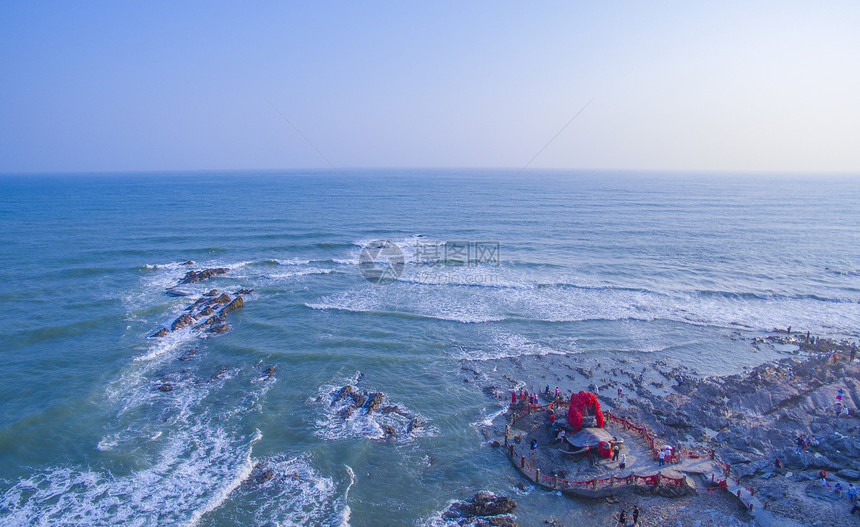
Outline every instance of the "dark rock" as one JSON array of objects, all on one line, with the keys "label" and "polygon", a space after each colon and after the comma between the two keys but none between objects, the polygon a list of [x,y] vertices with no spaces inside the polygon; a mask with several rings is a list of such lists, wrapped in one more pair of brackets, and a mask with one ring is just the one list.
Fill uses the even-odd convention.
[{"label": "dark rock", "polygon": [[220,323],[221,321],[217,316],[213,316],[208,319],[202,323],[197,326],[196,325],[196,329],[199,329],[211,324]]},{"label": "dark rock", "polygon": [[185,361],[189,359],[194,355],[196,354],[197,350],[196,348],[191,348],[191,349],[187,351],[182,355],[179,358],[180,361]]},{"label": "dark rock", "polygon": [[[456,502],[449,507],[447,511],[442,515],[446,519],[467,518],[497,516],[511,513],[516,507],[516,502],[508,497],[502,496],[496,496],[487,492],[479,492],[469,500],[464,502]],[[488,518],[482,518],[485,522]]]},{"label": "dark rock", "polygon": [[205,297],[212,297],[216,296],[219,292],[217,289],[213,289],[203,295]]},{"label": "dark rock", "polygon": [[412,418],[410,422],[407,427],[407,433],[411,433],[416,429],[421,426],[421,422],[416,418]]},{"label": "dark rock", "polygon": [[275,371],[275,367],[273,365],[266,370],[266,377],[267,379],[272,377],[273,376]]},{"label": "dark rock", "polygon": [[824,487],[816,481],[806,486],[806,495],[815,498],[828,501],[838,501],[840,498],[834,490],[830,487]]},{"label": "dark rock", "polygon": [[[737,464],[750,463],[751,459],[744,455],[739,452],[732,450],[727,451],[729,452],[720,452],[721,455],[724,462],[732,466]],[[719,434],[718,437],[719,440]]]},{"label": "dark rock", "polygon": [[196,301],[190,306],[184,309],[187,311],[191,311],[202,304],[203,304],[209,301],[205,298],[201,298]]},{"label": "dark rock", "polygon": [[180,282],[180,284],[187,284],[205,280],[213,276],[226,273],[230,269],[222,268],[212,268],[197,272],[193,270],[186,273]]},{"label": "dark rock", "polygon": [[393,426],[386,424],[382,424],[382,428],[386,436],[388,436],[397,437],[397,433],[395,428]]},{"label": "dark rock", "polygon": [[212,376],[209,380],[209,382],[216,380],[227,371],[227,368],[222,366],[223,367],[220,367],[218,371],[212,375]]},{"label": "dark rock", "polygon": [[236,292],[236,295],[249,294],[253,293],[255,291],[252,289],[243,288]]},{"label": "dark rock", "polygon": [[222,318],[230,311],[243,307],[243,300],[241,296],[237,296],[234,300],[221,309],[219,313],[219,317]]},{"label": "dark rock", "polygon": [[225,293],[223,293],[209,303],[211,304],[227,304],[231,301],[230,296]]},{"label": "dark rock", "polygon": [[335,394],[333,400],[331,404],[333,405],[338,402],[345,397],[349,395],[353,392],[353,387],[350,385],[346,385],[338,390]]},{"label": "dark rock", "polygon": [[490,444],[492,447],[497,448],[501,446],[501,443],[497,440],[493,440]]},{"label": "dark rock", "polygon": [[353,405],[356,407],[360,407],[365,403],[366,397],[363,393],[358,392],[354,392],[351,394],[353,401]]},{"label": "dark rock", "polygon": [[380,406],[384,398],[384,394],[379,392],[375,392],[368,395],[367,401],[364,405],[367,413],[370,413]]},{"label": "dark rock", "polygon": [[781,501],[786,495],[786,489],[785,485],[780,485],[769,485],[761,487],[758,492],[759,499],[764,498],[768,501]]},{"label": "dark rock", "polygon": [[213,315],[215,314],[214,310],[210,307],[208,306],[201,310],[198,314],[198,316],[208,316]]},{"label": "dark rock", "polygon": [[247,481],[249,483],[253,483],[258,485],[262,485],[273,478],[275,474],[273,468],[265,468],[261,463],[257,463]]},{"label": "dark rock", "polygon": [[340,418],[344,419],[348,419],[352,414],[355,409],[355,405],[351,405],[341,410],[338,414]]},{"label": "dark rock", "polygon": [[837,475],[841,478],[851,481],[856,481],[860,478],[860,474],[857,470],[849,469],[843,469],[838,471]]},{"label": "dark rock", "polygon": [[384,415],[387,415],[394,412],[395,413],[400,413],[400,411],[399,407],[395,406],[386,406],[381,409],[381,413]]},{"label": "dark rock", "polygon": [[161,384],[158,388],[159,390],[165,392],[169,392],[173,390],[173,386],[169,383]]},{"label": "dark rock", "polygon": [[188,266],[186,265],[194,265],[195,262],[191,260],[188,260],[184,262],[180,265]]},{"label": "dark rock", "polygon": [[208,331],[214,333],[222,333],[228,330],[230,326],[227,324],[219,323],[221,324],[214,324],[209,327]]},{"label": "dark rock", "polygon": [[500,516],[496,517],[488,517],[477,520],[474,524],[475,527],[519,527],[519,524],[515,522],[513,518],[505,516]]},{"label": "dark rock", "polygon": [[150,337],[160,338],[170,334],[170,330],[166,328],[162,328]]},{"label": "dark rock", "polygon": [[687,486],[667,485],[661,485],[663,484],[651,487],[651,492],[656,495],[669,498],[677,498],[691,494],[695,494],[695,490],[691,487]]},{"label": "dark rock", "polygon": [[171,330],[175,331],[189,325],[191,325],[195,322],[193,318],[187,314],[183,314],[175,320],[171,326]]}]

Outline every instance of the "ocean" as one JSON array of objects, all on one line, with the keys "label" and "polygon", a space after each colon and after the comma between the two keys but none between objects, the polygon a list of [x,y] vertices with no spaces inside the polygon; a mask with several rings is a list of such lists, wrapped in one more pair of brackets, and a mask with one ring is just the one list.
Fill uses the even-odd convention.
[{"label": "ocean", "polygon": [[[750,352],[750,338],[779,328],[856,340],[860,335],[860,180],[848,176],[632,172],[389,169],[385,170],[41,175],[0,175],[0,299],[4,308],[0,324],[0,525],[328,525],[332,526],[445,525],[439,515],[452,500],[467,498],[481,489],[512,495],[517,473],[481,431],[498,419],[505,405],[486,386],[503,387],[498,364],[522,357],[657,357],[689,365],[705,375],[732,373],[773,357]],[[151,338],[211,288],[233,294],[244,287],[244,307],[226,314],[227,332],[213,333],[183,327],[162,338]],[[339,415],[343,407],[331,404],[334,392],[347,383],[367,393],[380,392],[399,412]],[[576,509],[588,506],[541,490],[516,494],[522,524],[539,523],[552,508]],[[230,271],[194,284],[178,285],[187,271],[220,267]],[[480,373],[484,384],[464,378],[463,369]]]}]

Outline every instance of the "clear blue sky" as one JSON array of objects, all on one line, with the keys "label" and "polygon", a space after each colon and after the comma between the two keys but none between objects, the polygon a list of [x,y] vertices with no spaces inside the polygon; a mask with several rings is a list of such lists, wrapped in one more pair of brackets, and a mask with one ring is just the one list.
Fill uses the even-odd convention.
[{"label": "clear blue sky", "polygon": [[591,2],[215,2],[38,2],[7,0],[0,4],[0,172],[325,167],[329,166],[273,108],[280,110],[336,167],[523,167],[585,104],[591,103],[533,162],[534,167],[802,171],[860,171],[860,5],[859,1]]}]

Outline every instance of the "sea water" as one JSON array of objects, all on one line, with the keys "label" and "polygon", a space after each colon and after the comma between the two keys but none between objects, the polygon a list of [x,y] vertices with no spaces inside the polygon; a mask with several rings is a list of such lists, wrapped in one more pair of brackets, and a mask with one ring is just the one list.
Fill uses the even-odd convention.
[{"label": "sea water", "polygon": [[[819,336],[860,337],[860,179],[844,176],[471,170],[347,171],[37,175],[0,176],[0,379],[0,525],[432,525],[447,504],[482,489],[510,494],[517,473],[479,431],[497,417],[504,404],[461,376],[462,366],[488,369],[499,359],[533,355],[596,356],[608,353],[672,358],[710,374],[737,371],[741,343],[734,337],[790,327]],[[232,292],[252,288],[243,308],[227,314],[228,332],[208,335],[186,327],[160,339],[150,338],[210,288]],[[330,393],[347,383],[367,392],[377,391],[423,425],[409,433],[400,414],[337,416]],[[365,279],[367,251],[386,243],[401,255],[382,284]],[[575,501],[535,491],[518,497],[522,514],[535,507],[584,507]],[[166,294],[188,270],[224,266],[231,271],[200,283],[177,287],[180,297]],[[257,465],[273,469],[274,477],[257,483],[252,475]],[[384,440],[384,424],[398,429],[398,437]],[[192,347],[198,353],[178,361]]]}]

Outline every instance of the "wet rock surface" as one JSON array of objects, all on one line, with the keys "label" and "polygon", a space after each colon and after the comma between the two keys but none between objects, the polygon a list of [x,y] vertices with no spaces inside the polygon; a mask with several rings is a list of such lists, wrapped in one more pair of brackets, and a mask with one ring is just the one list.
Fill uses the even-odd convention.
[{"label": "wet rock surface", "polygon": [[179,282],[181,285],[194,283],[206,280],[217,275],[226,273],[230,270],[226,268],[211,268],[198,271],[192,270],[187,272],[183,278]]},{"label": "wet rock surface", "polygon": [[483,525],[494,526],[517,527],[518,525],[510,515],[518,504],[512,499],[505,496],[497,496],[488,492],[478,492],[470,499],[453,503],[442,515],[443,519],[452,521],[461,526],[479,526]]}]

